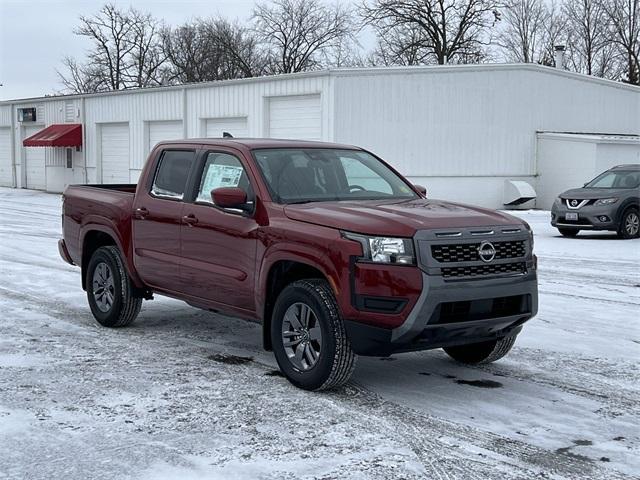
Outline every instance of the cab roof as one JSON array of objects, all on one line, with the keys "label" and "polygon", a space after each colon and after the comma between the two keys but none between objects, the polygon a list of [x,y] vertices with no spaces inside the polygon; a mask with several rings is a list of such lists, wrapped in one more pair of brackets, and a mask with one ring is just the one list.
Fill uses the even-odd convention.
[{"label": "cab roof", "polygon": [[196,138],[189,139],[166,141],[158,143],[163,145],[167,144],[176,145],[185,144],[192,145],[197,144],[211,146],[243,146],[251,150],[260,149],[295,148],[323,148],[338,149],[361,150],[360,148],[352,145],[315,141],[278,139],[257,138]]},{"label": "cab roof", "polygon": [[623,164],[625,165],[620,165],[612,167],[610,170],[625,170],[640,171],[640,164]]}]

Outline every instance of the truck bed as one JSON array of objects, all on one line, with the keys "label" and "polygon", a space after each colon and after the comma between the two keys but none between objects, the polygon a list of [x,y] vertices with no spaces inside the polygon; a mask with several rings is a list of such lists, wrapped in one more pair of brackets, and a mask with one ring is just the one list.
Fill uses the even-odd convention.
[{"label": "truck bed", "polygon": [[125,252],[129,246],[131,235],[131,217],[136,188],[136,184],[104,184],[100,185],[70,185],[63,194],[63,231],[66,244],[69,253],[75,264],[81,264],[83,232],[91,225],[98,225],[114,233],[118,242]]}]

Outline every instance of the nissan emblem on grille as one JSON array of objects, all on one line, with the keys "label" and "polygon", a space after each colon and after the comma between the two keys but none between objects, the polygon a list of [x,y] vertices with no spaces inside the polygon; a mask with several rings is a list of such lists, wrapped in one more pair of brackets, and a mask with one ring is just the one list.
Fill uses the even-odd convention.
[{"label": "nissan emblem on grille", "polygon": [[578,205],[578,201],[575,199],[574,199],[570,201],[571,205],[571,206],[576,207]]},{"label": "nissan emblem on grille", "polygon": [[479,257],[483,262],[488,263],[492,261],[495,257],[496,251],[492,243],[487,241],[483,241],[478,248],[478,253]]}]

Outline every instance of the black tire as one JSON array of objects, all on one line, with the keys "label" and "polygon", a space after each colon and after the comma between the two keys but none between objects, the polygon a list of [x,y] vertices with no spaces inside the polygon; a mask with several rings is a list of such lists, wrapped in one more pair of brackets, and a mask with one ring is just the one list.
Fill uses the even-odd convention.
[{"label": "black tire", "polygon": [[566,237],[572,238],[577,236],[580,231],[579,229],[573,228],[558,228],[559,233],[563,236]]},{"label": "black tire", "polygon": [[508,353],[514,345],[517,335],[510,336],[491,341],[452,347],[444,347],[444,351],[452,358],[457,361],[465,364],[474,365],[491,363],[500,359]]},{"label": "black tire", "polygon": [[[118,249],[114,246],[106,246],[98,249],[94,252],[88,264],[86,274],[86,283],[88,302],[93,315],[97,322],[106,327],[123,327],[132,323],[136,318],[141,308],[142,298],[134,296],[134,288],[128,276]],[[97,287],[93,280],[98,268],[102,272],[109,271],[112,280],[109,288]],[[106,305],[104,298],[105,292],[109,292],[110,305]],[[103,296],[98,295],[102,290]]]},{"label": "black tire", "polygon": [[640,235],[640,227],[639,223],[640,219],[640,214],[636,208],[628,208],[623,214],[620,219],[620,222],[618,226],[617,233],[619,238],[626,239],[638,238]]},{"label": "black tire", "polygon": [[[352,349],[332,291],[326,281],[318,279],[308,279],[294,282],[287,286],[280,294],[274,307],[271,324],[271,335],[274,354],[282,372],[292,384],[302,389],[315,391],[326,390],[339,387],[348,381],[354,370],[357,358]],[[295,365],[298,351],[304,343],[311,345],[315,342],[309,334],[310,327],[303,341],[295,346],[285,344],[284,335],[286,330],[289,340],[294,332],[287,329],[288,322],[285,318],[285,314],[296,309],[300,305],[304,305],[310,309],[314,326],[319,328],[321,335],[321,343],[314,343],[318,351],[314,364],[300,367]],[[295,350],[295,357],[289,357]],[[301,341],[298,336],[297,341]],[[289,349],[289,353],[285,349]]]}]

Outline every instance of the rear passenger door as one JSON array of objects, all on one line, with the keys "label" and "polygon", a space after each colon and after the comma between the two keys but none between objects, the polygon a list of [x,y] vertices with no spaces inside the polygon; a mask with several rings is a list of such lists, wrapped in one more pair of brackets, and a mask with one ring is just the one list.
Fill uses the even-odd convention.
[{"label": "rear passenger door", "polygon": [[221,187],[239,187],[246,191],[249,203],[255,205],[254,192],[251,179],[239,153],[229,150],[206,151],[200,161],[194,184],[194,198],[192,203],[186,203],[183,208],[181,278],[185,293],[202,299],[207,304],[227,306],[238,313],[255,312],[254,285],[258,225],[252,213],[218,207],[212,201],[211,190]]},{"label": "rear passenger door", "polygon": [[138,191],[134,204],[133,221],[133,256],[136,269],[145,284],[157,289],[173,292],[179,291],[180,234],[185,194],[194,169],[196,154],[195,150],[170,149],[162,151],[152,167],[154,172],[145,188]]}]

